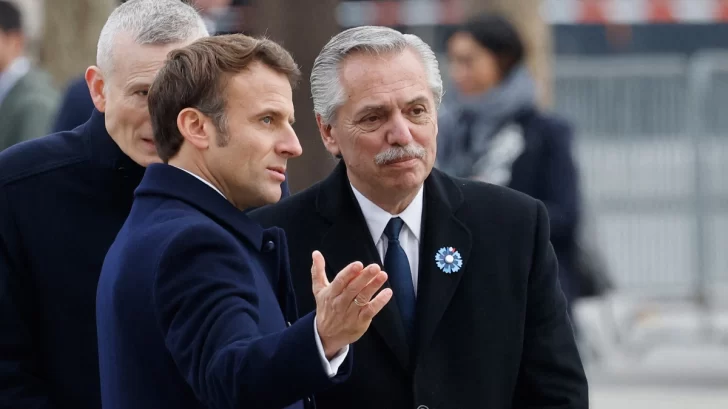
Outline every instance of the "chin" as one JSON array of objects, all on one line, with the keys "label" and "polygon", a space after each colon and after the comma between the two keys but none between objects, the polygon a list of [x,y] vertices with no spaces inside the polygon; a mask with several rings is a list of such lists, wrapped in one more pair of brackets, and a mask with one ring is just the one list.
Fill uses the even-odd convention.
[{"label": "chin", "polygon": [[260,206],[266,205],[273,204],[277,203],[281,198],[282,195],[280,190],[280,186],[277,186],[277,192],[272,190],[268,192],[267,191],[265,195],[262,195],[261,200],[262,204],[261,202]]},{"label": "chin", "polygon": [[395,188],[403,190],[415,189],[422,185],[427,175],[423,172],[417,171],[415,172],[408,172],[400,175],[392,180],[392,184]]},{"label": "chin", "polygon": [[161,159],[155,155],[146,154],[142,153],[138,153],[138,154],[130,158],[138,164],[143,167],[147,167],[154,163],[162,163]]}]

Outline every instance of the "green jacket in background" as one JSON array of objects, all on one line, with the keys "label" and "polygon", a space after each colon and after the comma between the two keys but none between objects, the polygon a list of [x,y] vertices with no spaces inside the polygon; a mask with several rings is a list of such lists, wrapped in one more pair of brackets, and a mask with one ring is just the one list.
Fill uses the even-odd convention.
[{"label": "green jacket in background", "polygon": [[44,136],[50,132],[60,100],[60,95],[51,82],[49,75],[42,71],[32,67],[26,74],[17,81],[0,103],[0,151],[20,142],[38,137]]}]

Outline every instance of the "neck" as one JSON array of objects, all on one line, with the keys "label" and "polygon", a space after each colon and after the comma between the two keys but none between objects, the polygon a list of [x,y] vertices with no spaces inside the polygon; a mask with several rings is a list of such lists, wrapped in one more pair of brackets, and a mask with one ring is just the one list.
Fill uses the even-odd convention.
[{"label": "neck", "polygon": [[238,207],[231,199],[232,197],[223,183],[213,176],[212,174],[204,164],[204,162],[200,160],[189,159],[181,157],[181,155],[177,155],[177,156],[169,160],[168,164],[185,170],[196,175],[209,183],[221,192],[225,197],[229,201],[235,206]]},{"label": "neck", "polygon": [[23,53],[13,53],[9,55],[8,56],[7,54],[5,59],[0,60],[0,73],[7,71],[13,63],[17,60],[22,57]]},{"label": "neck", "polygon": [[393,215],[401,214],[412,202],[421,188],[421,185],[412,190],[392,189],[387,189],[375,188],[366,184],[358,183],[358,181],[350,179],[352,185],[365,197],[382,209]]},{"label": "neck", "polygon": [[11,59],[4,60],[0,60],[0,73],[2,73],[6,72],[9,69],[10,65],[16,60],[13,58],[9,58]]}]

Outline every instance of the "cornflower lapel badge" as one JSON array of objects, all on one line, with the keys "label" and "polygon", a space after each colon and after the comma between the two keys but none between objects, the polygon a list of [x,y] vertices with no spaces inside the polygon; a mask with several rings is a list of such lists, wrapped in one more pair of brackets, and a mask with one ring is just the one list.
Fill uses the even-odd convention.
[{"label": "cornflower lapel badge", "polygon": [[447,274],[450,274],[454,272],[457,272],[461,269],[463,262],[462,258],[460,254],[455,248],[451,247],[443,247],[438,250],[435,256],[435,260],[437,265],[439,269]]}]

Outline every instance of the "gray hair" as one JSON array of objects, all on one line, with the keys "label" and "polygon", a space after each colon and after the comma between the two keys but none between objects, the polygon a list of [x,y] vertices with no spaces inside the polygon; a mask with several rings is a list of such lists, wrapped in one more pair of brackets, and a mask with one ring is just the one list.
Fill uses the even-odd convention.
[{"label": "gray hair", "polygon": [[333,37],[323,48],[314,63],[310,80],[315,113],[321,116],[322,122],[326,124],[331,124],[335,118],[336,110],[344,103],[345,95],[340,81],[339,72],[340,65],[345,58],[352,53],[362,51],[377,54],[402,52],[407,48],[412,49],[421,59],[427,75],[430,88],[434,96],[436,106],[440,105],[443,93],[443,85],[436,57],[430,46],[417,36],[410,34],[404,34],[391,28],[376,26],[362,26],[346,30]]},{"label": "gray hair", "polygon": [[128,0],[115,9],[110,15],[101,31],[97,47],[97,64],[103,72],[107,73],[113,71],[113,50],[118,34],[125,33],[131,36],[135,43],[142,45],[165,45],[209,36],[204,20],[194,8],[185,2],[178,0]]}]

